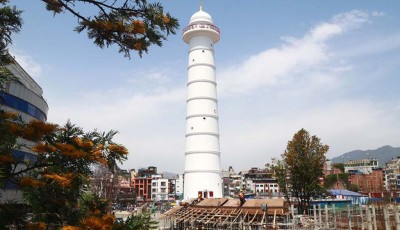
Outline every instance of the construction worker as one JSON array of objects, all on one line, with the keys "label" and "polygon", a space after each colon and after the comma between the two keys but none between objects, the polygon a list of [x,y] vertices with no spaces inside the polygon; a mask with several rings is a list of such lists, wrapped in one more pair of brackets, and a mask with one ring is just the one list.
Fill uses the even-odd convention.
[{"label": "construction worker", "polygon": [[240,202],[240,206],[242,206],[246,201],[244,195],[243,190],[240,190],[239,197]]},{"label": "construction worker", "polygon": [[198,203],[204,200],[202,196],[202,193],[198,193],[197,203]]}]

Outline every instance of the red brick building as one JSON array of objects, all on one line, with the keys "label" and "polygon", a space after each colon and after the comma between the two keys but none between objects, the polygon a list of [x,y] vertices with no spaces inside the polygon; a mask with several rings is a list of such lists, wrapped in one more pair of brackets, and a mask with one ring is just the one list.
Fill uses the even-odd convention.
[{"label": "red brick building", "polygon": [[384,188],[383,179],[384,175],[382,170],[380,169],[375,169],[369,174],[357,174],[349,175],[349,181],[350,183],[359,187],[359,192],[363,194],[367,195],[370,197],[381,197],[384,192]]}]

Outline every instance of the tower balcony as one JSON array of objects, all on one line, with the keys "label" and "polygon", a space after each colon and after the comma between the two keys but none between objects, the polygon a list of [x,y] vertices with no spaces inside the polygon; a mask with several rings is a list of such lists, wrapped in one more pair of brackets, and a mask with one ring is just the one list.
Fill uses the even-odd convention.
[{"label": "tower balcony", "polygon": [[187,26],[183,29],[183,34],[182,32],[183,40],[187,43],[189,43],[190,39],[195,36],[209,36],[213,39],[214,43],[218,42],[220,38],[220,32],[219,28],[212,24],[208,23],[194,23],[196,24],[191,24]]}]

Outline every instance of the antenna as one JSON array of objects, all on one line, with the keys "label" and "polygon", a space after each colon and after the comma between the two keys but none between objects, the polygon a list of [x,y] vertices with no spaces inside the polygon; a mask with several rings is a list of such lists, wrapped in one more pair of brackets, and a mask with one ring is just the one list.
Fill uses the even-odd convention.
[{"label": "antenna", "polygon": [[200,0],[200,11],[202,11],[202,0]]}]

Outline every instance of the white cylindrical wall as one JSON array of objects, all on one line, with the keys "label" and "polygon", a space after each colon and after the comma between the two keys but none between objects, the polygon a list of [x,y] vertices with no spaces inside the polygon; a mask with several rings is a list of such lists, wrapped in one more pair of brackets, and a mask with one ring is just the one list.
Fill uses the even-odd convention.
[{"label": "white cylindrical wall", "polygon": [[219,30],[212,23],[211,16],[201,10],[192,16],[191,23],[184,31],[183,36],[184,41],[189,44],[188,64],[187,103],[186,132],[185,165],[184,188],[184,199],[197,198],[199,192],[210,195],[212,193],[214,198],[222,197],[222,188],[219,137],[217,99],[217,87],[215,70],[214,49],[214,43],[219,40]]}]

